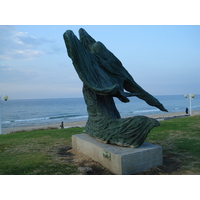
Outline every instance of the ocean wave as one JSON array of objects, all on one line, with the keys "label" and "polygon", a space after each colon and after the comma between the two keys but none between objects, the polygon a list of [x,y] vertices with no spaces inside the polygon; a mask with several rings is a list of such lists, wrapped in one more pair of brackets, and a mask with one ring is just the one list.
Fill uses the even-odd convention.
[{"label": "ocean wave", "polygon": [[10,121],[3,121],[2,124],[10,124],[12,122]]},{"label": "ocean wave", "polygon": [[15,123],[22,122],[26,122],[35,121],[48,120],[49,118],[50,117],[47,117],[43,118],[38,118],[24,119],[14,120],[1,122],[4,124],[13,123],[17,122]]},{"label": "ocean wave", "polygon": [[192,106],[192,108],[200,108],[200,105],[196,105],[198,106]]},{"label": "ocean wave", "polygon": [[179,107],[176,107],[172,109],[177,110],[182,109]]},{"label": "ocean wave", "polygon": [[147,109],[149,110],[145,110],[133,111],[133,113],[145,113],[152,112],[159,111],[159,109]]},{"label": "ocean wave", "polygon": [[24,119],[13,120],[7,121],[3,121],[2,124],[20,123],[25,123],[40,121],[48,120],[50,121],[60,119],[78,119],[85,118],[89,117],[86,115],[82,116],[84,115],[65,115],[67,116],[63,115],[65,116],[61,116],[47,117],[42,117],[38,118]]},{"label": "ocean wave", "polygon": [[71,117],[68,119],[73,119],[86,118],[89,116],[87,115],[83,116]]},{"label": "ocean wave", "polygon": [[50,117],[50,119],[54,119],[67,118],[72,118],[83,117],[80,115],[63,115],[61,116],[56,116]]}]

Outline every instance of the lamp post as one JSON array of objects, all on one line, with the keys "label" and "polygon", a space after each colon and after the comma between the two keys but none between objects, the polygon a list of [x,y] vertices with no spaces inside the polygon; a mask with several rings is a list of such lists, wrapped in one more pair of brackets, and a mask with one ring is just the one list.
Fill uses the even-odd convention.
[{"label": "lamp post", "polygon": [[190,116],[192,116],[192,99],[196,96],[194,94],[190,94],[188,95],[184,95],[185,98],[189,98],[190,102]]},{"label": "lamp post", "polygon": [[[0,96],[0,134],[2,134],[2,130],[1,117],[1,102],[2,96]],[[6,97],[5,95],[3,99],[6,101],[8,100],[8,96],[6,94]]]}]

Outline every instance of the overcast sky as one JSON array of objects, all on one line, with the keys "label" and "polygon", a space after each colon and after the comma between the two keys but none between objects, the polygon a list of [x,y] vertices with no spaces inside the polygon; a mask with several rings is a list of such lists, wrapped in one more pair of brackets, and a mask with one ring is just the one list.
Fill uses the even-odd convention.
[{"label": "overcast sky", "polygon": [[101,41],[122,63],[138,84],[151,94],[156,95],[170,95],[190,93],[200,94],[200,33],[200,26],[165,26],[111,25],[90,25],[86,26],[60,25],[42,25],[38,26],[34,25],[0,25],[0,94],[7,95],[13,99],[53,98],[82,97],[82,83],[77,74],[67,53],[63,37],[63,33],[70,28],[78,37],[78,32],[79,28],[83,28],[97,41]]}]

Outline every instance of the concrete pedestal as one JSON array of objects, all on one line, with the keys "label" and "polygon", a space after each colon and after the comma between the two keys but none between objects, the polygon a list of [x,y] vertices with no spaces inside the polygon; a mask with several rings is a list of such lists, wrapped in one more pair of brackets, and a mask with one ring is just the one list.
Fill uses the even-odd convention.
[{"label": "concrete pedestal", "polygon": [[157,145],[151,144],[146,142],[138,148],[132,149],[134,148],[121,147],[114,145],[109,144],[105,144],[86,134],[72,135],[72,146],[74,150],[82,153],[86,155],[102,165],[107,168],[115,174],[122,175],[127,175],[132,174],[143,171],[156,166],[161,166],[163,163],[162,151],[162,147]]}]

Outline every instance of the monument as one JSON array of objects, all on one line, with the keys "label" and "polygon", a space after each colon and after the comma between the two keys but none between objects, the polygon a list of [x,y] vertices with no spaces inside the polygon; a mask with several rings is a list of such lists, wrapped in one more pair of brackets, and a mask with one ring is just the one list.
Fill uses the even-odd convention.
[{"label": "monument", "polygon": [[[128,72],[123,66],[119,59],[100,42],[95,41],[82,27],[79,31],[79,40],[71,30],[67,30],[63,35],[68,54],[72,61],[76,71],[83,84],[83,93],[85,102],[87,106],[88,118],[85,128],[85,132],[84,137],[92,136],[92,137],[101,142],[100,147],[102,142],[108,144],[106,145],[113,144],[119,146],[118,148],[124,147],[129,148],[138,148],[143,144],[148,134],[151,130],[153,128],[160,125],[157,120],[143,116],[137,116],[126,118],[121,118],[119,113],[115,105],[113,97],[117,98],[122,102],[126,103],[130,101],[128,97],[136,96],[151,106],[154,106],[158,108],[162,111],[167,111],[161,103],[154,97],[137,84]],[[105,152],[104,152],[104,159],[106,154]]]}]

